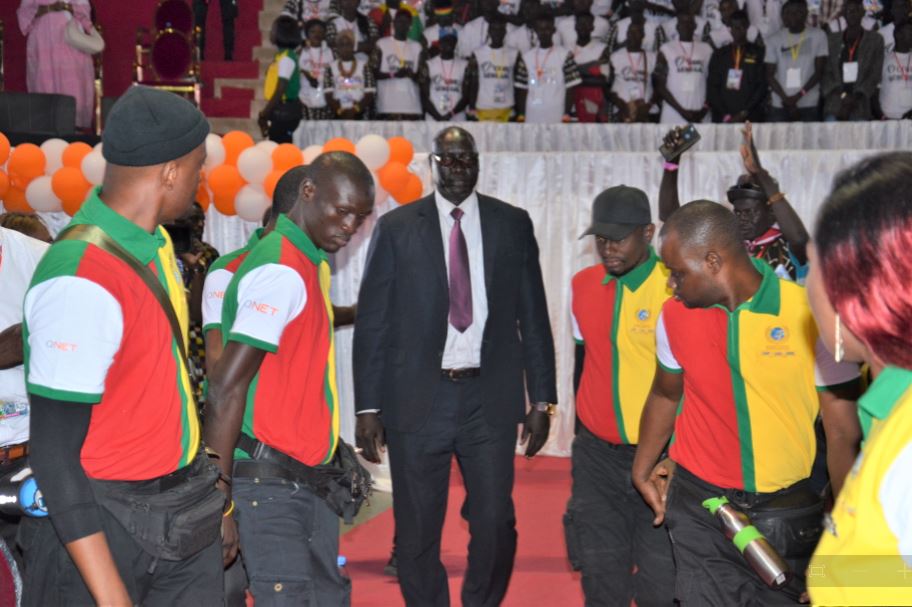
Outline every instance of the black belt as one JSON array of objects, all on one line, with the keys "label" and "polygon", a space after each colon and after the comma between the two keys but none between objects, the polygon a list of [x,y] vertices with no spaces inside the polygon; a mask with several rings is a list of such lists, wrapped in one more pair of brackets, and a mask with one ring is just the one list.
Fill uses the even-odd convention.
[{"label": "black belt", "polygon": [[476,367],[476,368],[446,369],[441,369],[441,377],[454,381],[463,379],[472,378],[480,376],[481,372],[480,368]]},{"label": "black belt", "polygon": [[293,482],[298,480],[292,473],[281,466],[270,462],[266,462],[250,460],[237,460],[234,464],[233,476],[240,478],[276,478]]},{"label": "black belt", "polygon": [[163,493],[180,485],[199,473],[209,458],[200,447],[200,452],[190,464],[167,475],[147,480],[135,481],[116,481],[100,480],[104,485],[140,493],[154,494]]}]

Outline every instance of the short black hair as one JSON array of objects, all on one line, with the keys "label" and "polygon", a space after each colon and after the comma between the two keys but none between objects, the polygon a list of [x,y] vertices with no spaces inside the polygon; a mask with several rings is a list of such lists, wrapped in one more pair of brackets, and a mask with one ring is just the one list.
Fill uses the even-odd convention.
[{"label": "short black hair", "polygon": [[787,7],[792,6],[798,6],[802,7],[807,8],[807,0],[788,0],[781,6],[781,11],[784,11]]},{"label": "short black hair", "polygon": [[730,17],[730,21],[738,21],[750,25],[750,19],[748,13],[743,9],[738,9],[733,11]]},{"label": "short black hair", "polygon": [[297,166],[287,171],[278,181],[274,192],[272,205],[270,209],[270,219],[274,220],[281,214],[287,213],[293,208],[297,201],[303,180],[309,176],[305,166]]},{"label": "short black hair", "polygon": [[586,11],[576,12],[575,17],[577,20],[581,18],[586,18],[594,20],[594,15],[590,12]]},{"label": "short black hair", "polygon": [[342,176],[361,187],[367,188],[373,193],[374,181],[371,172],[358,157],[347,152],[335,151],[321,154],[308,165],[298,166],[289,170],[279,179],[274,193],[270,216],[274,220],[279,214],[288,213],[295,205],[299,198],[302,184],[305,179],[311,179],[318,187],[325,183],[327,179],[335,179]]},{"label": "short black hair", "polygon": [[281,15],[274,22],[277,47],[281,49],[293,49],[300,45],[301,41],[301,35],[300,28],[297,21],[293,18],[287,15]]},{"label": "short black hair", "polygon": [[495,24],[507,26],[507,20],[505,16],[498,12],[491,17],[488,21],[489,26]]},{"label": "short black hair", "polygon": [[304,23],[303,30],[305,37],[309,34],[310,30],[314,27],[319,26],[323,28],[325,33],[326,27],[326,23],[319,19],[310,19]]},{"label": "short black hair", "polygon": [[716,247],[726,251],[740,251],[747,255],[741,238],[737,220],[733,212],[720,204],[709,200],[696,200],[682,206],[671,214],[662,227],[660,235],[664,237],[672,230],[683,245],[703,248]]}]

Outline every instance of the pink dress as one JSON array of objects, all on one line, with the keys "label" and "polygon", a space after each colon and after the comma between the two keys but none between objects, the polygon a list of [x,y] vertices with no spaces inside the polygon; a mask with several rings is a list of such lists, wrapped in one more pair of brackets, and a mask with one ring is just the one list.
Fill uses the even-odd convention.
[{"label": "pink dress", "polygon": [[[53,4],[55,0],[22,0],[17,15],[20,29],[27,38],[27,87],[30,92],[63,94],[74,97],[76,101],[76,127],[89,128],[92,123],[94,92],[94,71],[92,57],[69,46],[65,40],[65,29],[71,14],[64,11],[51,12],[36,18],[38,6]],[[91,26],[90,8],[87,0],[70,0],[73,7],[73,17],[86,29]]]}]

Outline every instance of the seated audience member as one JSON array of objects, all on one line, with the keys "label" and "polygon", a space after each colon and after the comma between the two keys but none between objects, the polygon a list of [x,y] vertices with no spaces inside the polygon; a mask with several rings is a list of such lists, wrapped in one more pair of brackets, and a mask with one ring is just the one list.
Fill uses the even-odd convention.
[{"label": "seated audience member", "polygon": [[767,119],[776,122],[791,122],[796,121],[811,122],[819,119],[820,83],[826,68],[828,49],[826,36],[821,30],[806,26],[808,10],[806,0],[787,0],[782,9],[783,29],[772,36],[763,35],[766,45],[765,61],[767,72],[767,80],[772,92],[771,108]]},{"label": "seated audience member", "polygon": [[455,56],[457,38],[454,31],[448,31],[440,40],[440,55],[425,61],[419,75],[425,118],[430,121],[462,121],[466,120],[465,109],[468,104],[468,83],[466,76],[467,60]]},{"label": "seated audience member", "polygon": [[545,13],[540,13],[535,20],[535,29],[541,45],[523,53],[517,63],[515,78],[515,86],[517,90],[517,104],[518,120],[534,123],[548,123],[569,122],[573,104],[573,88],[581,83],[579,70],[570,51],[562,47],[553,45],[554,25],[553,17]]},{"label": "seated audience member", "polygon": [[766,80],[766,69],[763,62],[764,54],[762,47],[747,41],[748,17],[744,11],[736,11],[730,18],[733,41],[713,52],[709,66],[709,75],[707,85],[707,99],[711,109],[713,122],[734,122],[739,123],[749,120],[753,122],[762,122],[764,118],[764,107],[769,91]]},{"label": "seated audience member", "polygon": [[407,30],[407,39],[418,42],[422,40],[423,25],[420,17],[416,9],[403,0],[385,0],[383,4],[371,10],[368,17],[373,20],[379,31],[380,37],[393,36],[395,16],[400,12],[406,12],[409,16],[409,27]]},{"label": "seated audience member", "polygon": [[609,106],[607,100],[610,72],[610,53],[606,43],[592,39],[594,17],[588,13],[580,13],[575,18],[577,38],[572,52],[582,80],[581,84],[573,89],[576,116],[579,122],[609,122]]},{"label": "seated audience member", "polygon": [[503,46],[508,25],[505,18],[498,14],[492,18],[488,30],[489,42],[472,53],[467,71],[469,82],[469,109],[479,121],[508,122],[512,115],[515,101],[514,88],[514,71],[519,55],[519,50]]},{"label": "seated audience member", "polygon": [[910,339],[910,282],[908,278],[908,243],[912,226],[908,196],[912,183],[912,156],[907,152],[895,152],[864,159],[835,178],[833,190],[820,209],[810,252],[811,270],[808,279],[808,298],[822,337],[837,359],[868,363],[876,379],[856,405],[864,436],[862,451],[845,480],[810,563],[808,581],[811,602],[816,605],[908,605],[911,591],[905,573],[912,565],[909,505],[912,500],[912,391],[912,343]]},{"label": "seated audience member", "polygon": [[331,17],[333,0],[286,0],[281,14],[289,16],[296,20],[301,28],[308,21],[316,19],[317,20],[326,21]]},{"label": "seated audience member", "polygon": [[423,58],[423,51],[420,44],[407,38],[412,21],[411,13],[400,9],[393,20],[393,35],[379,39],[371,59],[371,66],[377,85],[376,111],[380,120],[417,120],[422,118],[422,110],[418,79],[418,71]]},{"label": "seated audience member", "polygon": [[23,234],[37,240],[47,243],[51,243],[53,239],[47,227],[37,215],[18,212],[9,212],[0,215],[0,227],[6,228]]},{"label": "seated audience member", "polygon": [[844,10],[847,26],[844,32],[828,34],[829,54],[823,79],[824,115],[825,120],[855,121],[872,119],[872,102],[877,93],[877,88],[880,83],[884,59],[884,39],[875,32],[866,32],[861,23],[864,13],[863,0],[846,0]]},{"label": "seated audience member", "polygon": [[[675,10],[677,14],[687,13],[693,16],[695,24],[695,32],[694,37],[703,42],[710,43],[711,24],[703,17],[694,15],[689,0],[673,0]],[[677,16],[661,24],[663,42],[677,41],[679,37],[677,26]]]},{"label": "seated audience member", "polygon": [[326,41],[330,48],[336,48],[336,40],[338,35],[344,31],[351,32],[355,45],[355,52],[369,55],[379,36],[379,32],[375,23],[364,15],[358,12],[358,0],[338,0],[340,13],[328,20],[326,27]]},{"label": "seated audience member", "polygon": [[428,57],[436,57],[440,52],[440,39],[447,34],[452,33],[458,36],[461,31],[462,27],[454,22],[454,12],[453,5],[451,0],[436,0],[433,5],[433,10],[435,23],[424,29],[423,35]]},{"label": "seated audience member", "polygon": [[556,31],[555,38],[555,43],[568,49],[573,49],[577,44],[577,17],[582,14],[592,15],[592,30],[590,38],[601,42],[606,42],[611,31],[611,23],[603,17],[593,15],[591,11],[592,7],[592,0],[573,0],[572,5],[575,12],[571,15],[557,18],[555,22]]},{"label": "seated audience member", "polygon": [[[783,10],[789,0],[744,0],[743,8],[748,14],[751,23],[756,26],[760,34],[764,40],[769,40],[770,36],[778,32],[782,29],[788,27],[784,18]],[[807,16],[805,13],[805,21]]]},{"label": "seated audience member", "polygon": [[[737,0],[721,0],[718,5],[718,19],[714,21],[710,21],[711,25],[710,36],[709,42],[714,49],[718,49],[733,41],[732,35],[730,31],[732,15],[739,10]],[[759,31],[753,24],[749,24],[748,27],[746,37],[747,41],[762,47],[764,43]]]},{"label": "seated audience member", "polygon": [[[751,257],[764,260],[779,277],[802,283],[807,271],[807,260],[806,251],[809,235],[802,221],[779,188],[779,184],[760,163],[758,154],[752,138],[752,126],[747,123],[743,132],[744,138],[740,151],[746,173],[739,177],[736,184],[728,190],[727,196],[737,220],[741,238]],[[678,194],[678,157],[665,163],[659,196],[659,218],[664,222],[680,206]],[[676,128],[665,137],[666,142],[672,143],[680,134],[680,128]]]},{"label": "seated audience member", "polygon": [[273,23],[269,39],[278,51],[272,63],[267,70],[264,86],[264,93],[267,103],[258,116],[258,125],[262,135],[277,143],[290,143],[293,139],[293,134],[300,124],[303,114],[303,106],[300,99],[301,77],[298,67],[298,57],[296,50],[300,41],[300,29],[296,20],[286,15],[280,15]]},{"label": "seated audience member", "polygon": [[332,117],[326,99],[324,88],[324,73],[333,60],[332,51],[325,42],[325,26],[323,22],[318,20],[310,20],[304,26],[305,43],[301,51],[298,64],[301,76],[301,85],[300,96],[303,106],[303,120],[325,120]]},{"label": "seated audience member", "polygon": [[696,123],[708,120],[709,107],[705,102],[709,61],[712,54],[711,46],[695,39],[695,19],[690,13],[678,13],[676,22],[679,39],[662,45],[657,58],[655,85],[663,104],[660,119],[660,123]]},{"label": "seated audience member", "polygon": [[875,100],[877,102],[875,115],[882,118],[895,119],[912,118],[912,22],[907,21],[895,29],[895,49],[885,55],[883,64],[879,95]]},{"label": "seated audience member", "polygon": [[912,10],[909,0],[893,0],[891,8],[892,21],[879,29],[878,32],[884,39],[884,47],[885,53],[893,52],[895,32],[902,25],[910,21],[910,10]]},{"label": "seated audience member", "polygon": [[656,53],[643,50],[642,46],[643,36],[643,24],[634,21],[627,30],[626,47],[616,51],[610,56],[612,79],[610,99],[619,112],[620,120],[628,123],[649,121],[650,110],[656,106],[657,101],[652,82],[654,69],[656,62]]},{"label": "seated audience member", "polygon": [[629,28],[632,23],[638,23],[641,27],[643,34],[642,46],[645,51],[656,52],[663,41],[659,41],[659,27],[657,23],[646,18],[644,13],[646,5],[645,0],[628,0],[627,5],[628,16],[617,21],[613,26],[608,39],[608,44],[612,51],[623,48],[626,43]]},{"label": "seated audience member", "polygon": [[337,119],[346,120],[362,120],[368,115],[373,105],[376,89],[376,84],[366,56],[354,53],[354,35],[347,30],[337,36],[335,50],[336,59],[325,73],[324,88],[329,106]]}]

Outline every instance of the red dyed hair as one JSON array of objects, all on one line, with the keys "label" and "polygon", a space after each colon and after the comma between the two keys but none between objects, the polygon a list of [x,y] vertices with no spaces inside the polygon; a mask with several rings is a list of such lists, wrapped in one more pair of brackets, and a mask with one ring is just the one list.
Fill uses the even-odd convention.
[{"label": "red dyed hair", "polygon": [[900,152],[881,155],[864,160],[837,176],[833,190],[819,212],[815,237],[826,293],[845,326],[865,344],[870,351],[887,364],[912,369],[912,153]]}]

